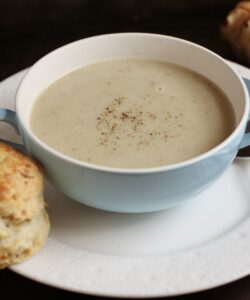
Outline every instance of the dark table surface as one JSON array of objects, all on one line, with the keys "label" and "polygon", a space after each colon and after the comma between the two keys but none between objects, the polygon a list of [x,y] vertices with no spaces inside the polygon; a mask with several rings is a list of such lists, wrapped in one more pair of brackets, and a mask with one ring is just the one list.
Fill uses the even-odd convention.
[{"label": "dark table surface", "polygon": [[[202,45],[214,51],[227,59],[238,61],[231,49],[222,39],[219,32],[219,27],[226,15],[237,1],[231,0],[200,0],[159,0],[155,1],[145,0],[52,0],[0,0],[0,80],[30,66],[38,59],[50,51],[62,45],[81,38],[104,33],[133,31],[142,32],[150,32],[171,35],[187,39]],[[58,298],[63,299],[86,299],[87,295],[78,294],[61,290],[41,284],[20,276],[9,270],[1,270],[0,275],[0,299],[17,299],[17,297],[32,299]],[[250,300],[250,275],[234,282],[210,290],[182,296],[167,298],[185,300],[190,299],[205,299]]]}]

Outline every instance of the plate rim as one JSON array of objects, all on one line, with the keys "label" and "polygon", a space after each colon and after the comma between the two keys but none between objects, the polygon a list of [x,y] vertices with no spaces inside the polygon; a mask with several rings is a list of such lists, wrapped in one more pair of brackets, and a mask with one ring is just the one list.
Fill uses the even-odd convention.
[{"label": "plate rim", "polygon": [[[35,260],[39,260],[39,256],[35,256],[31,258],[33,259],[22,264],[13,266],[8,269],[12,270],[18,274],[30,279],[38,282],[44,284],[57,288],[73,292],[97,296],[101,296],[135,298],[143,298],[167,296],[174,296],[188,294],[195,292],[202,291],[213,288],[232,282],[236,280],[244,277],[250,274],[250,258],[248,262],[247,262],[245,270],[241,270],[240,274],[235,274],[230,277],[226,280],[222,279],[221,281],[208,282],[202,286],[196,288],[184,289],[178,292],[178,284],[174,289],[163,292],[152,291],[151,293],[145,294],[139,292],[131,293],[126,293],[126,291],[121,293],[114,292],[109,293],[100,291],[101,292],[85,289],[87,288],[82,289],[79,287],[78,289],[74,287],[73,290],[70,286],[66,286],[60,282],[51,282],[50,278],[41,279],[36,272],[32,274],[32,272],[27,274],[27,268],[23,267],[31,265],[28,262]],[[246,228],[250,228],[250,216],[241,224],[235,228],[227,234],[222,235],[222,237],[214,240],[203,245],[202,245],[183,252],[187,253],[191,253],[191,259],[193,255],[193,252],[207,247],[207,244],[210,246],[218,243],[223,241],[223,239],[233,239],[235,242],[244,240],[243,244],[244,243],[250,244],[250,236],[245,236],[245,240],[242,239],[244,232],[250,232]],[[229,61],[229,64],[234,67],[238,70],[240,74],[250,79],[250,70],[246,67],[234,62]],[[27,69],[18,72],[8,77],[0,82],[0,87],[8,81],[12,80],[17,82],[25,73]],[[55,243],[59,245],[60,243],[50,238],[49,237],[48,244]],[[173,255],[167,255],[177,257],[181,255],[180,253],[177,253]],[[94,253],[94,257],[95,255],[108,257],[107,255],[99,254]],[[241,234],[241,239],[239,239],[238,230]],[[40,252],[46,252],[44,247]],[[73,248],[66,245],[62,245],[65,247]],[[55,247],[55,244],[51,246]],[[138,256],[136,259],[138,260]],[[39,266],[39,262],[37,262]]]}]

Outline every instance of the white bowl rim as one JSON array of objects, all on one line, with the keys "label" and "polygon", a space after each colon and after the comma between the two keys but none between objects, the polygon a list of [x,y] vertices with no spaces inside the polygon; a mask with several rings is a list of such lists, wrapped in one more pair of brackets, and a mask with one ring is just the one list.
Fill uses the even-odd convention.
[{"label": "white bowl rim", "polygon": [[[142,32],[123,32],[121,33],[113,33],[97,35],[77,40],[55,49],[42,57],[34,63],[22,79],[17,89],[16,96],[16,111],[18,122],[35,142],[41,147],[51,154],[63,160],[78,166],[86,168],[94,171],[98,171],[110,173],[135,175],[140,174],[144,175],[175,170],[193,165],[223,149],[228,144],[236,137],[246,123],[248,118],[250,109],[249,102],[249,96],[247,88],[241,76],[232,68],[228,62],[219,55],[203,46],[181,38],[167,35]],[[243,89],[245,102],[244,112],[238,125],[230,135],[222,142],[210,150],[195,157],[187,160],[176,163],[161,166],[145,168],[124,168],[110,167],[102,165],[94,164],[78,160],[70,157],[52,148],[43,142],[32,132],[30,128],[23,123],[18,112],[20,107],[20,93],[23,83],[28,77],[32,69],[35,68],[37,64],[41,62],[58,51],[61,51],[66,48],[90,39],[100,39],[114,36],[118,36],[157,37],[175,40],[197,48],[213,56],[226,65],[239,81]]]}]

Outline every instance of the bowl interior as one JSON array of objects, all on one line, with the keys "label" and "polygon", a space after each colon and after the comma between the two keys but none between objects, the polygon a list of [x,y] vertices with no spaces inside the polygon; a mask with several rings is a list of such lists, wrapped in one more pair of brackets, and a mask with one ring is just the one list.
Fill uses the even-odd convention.
[{"label": "bowl interior", "polygon": [[246,109],[245,92],[240,78],[224,60],[212,52],[192,43],[177,38],[153,34],[135,33],[124,33],[122,34],[113,34],[87,38],[64,46],[50,53],[41,59],[33,66],[25,77],[20,86],[17,93],[17,106],[18,116],[24,126],[29,130],[29,117],[32,109],[32,105],[36,98],[47,86],[60,77],[78,67],[99,61],[117,58],[148,58],[162,60],[181,65],[197,72],[203,75],[218,85],[224,92],[232,103],[235,112],[237,125],[238,125]]}]

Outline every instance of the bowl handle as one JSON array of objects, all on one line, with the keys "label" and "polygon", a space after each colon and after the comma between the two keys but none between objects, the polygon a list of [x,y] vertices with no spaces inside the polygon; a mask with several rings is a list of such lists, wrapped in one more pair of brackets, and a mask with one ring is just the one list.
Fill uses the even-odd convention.
[{"label": "bowl handle", "polygon": [[[246,148],[244,147],[250,146],[250,132],[246,132],[241,142],[239,149]],[[243,79],[248,90],[249,95],[250,97],[250,80],[245,78],[243,78]],[[250,111],[249,113],[248,122],[250,121]]]},{"label": "bowl handle", "polygon": [[[19,129],[17,123],[16,114],[14,111],[7,109],[0,109],[0,121],[6,122],[7,123],[14,127],[15,130],[18,135],[20,135]],[[24,145],[22,144],[18,144],[10,141],[6,141],[6,140],[0,138],[0,142],[6,143],[7,144],[13,147],[18,150],[26,153],[26,150]]]},{"label": "bowl handle", "polygon": [[246,132],[240,144],[239,150],[247,147],[250,146],[250,132],[247,133]]}]

